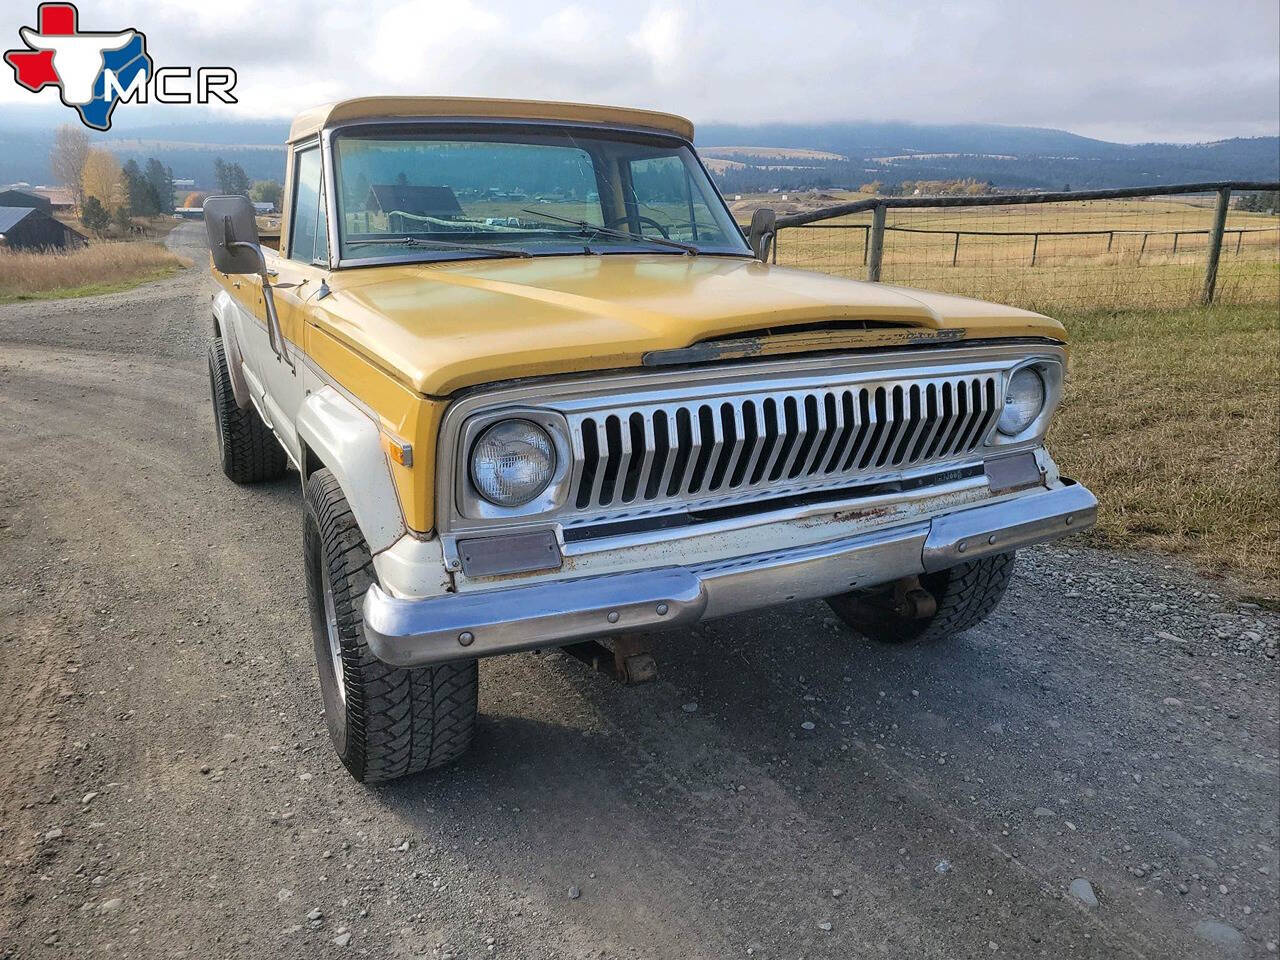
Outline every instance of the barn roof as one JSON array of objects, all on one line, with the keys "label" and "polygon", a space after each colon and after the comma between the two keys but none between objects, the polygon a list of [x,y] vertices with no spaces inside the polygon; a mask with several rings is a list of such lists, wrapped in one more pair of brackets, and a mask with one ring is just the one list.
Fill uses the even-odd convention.
[{"label": "barn roof", "polygon": [[28,216],[39,213],[38,208],[0,206],[0,234],[4,233]]},{"label": "barn roof", "polygon": [[83,240],[87,239],[83,234],[53,217],[44,210],[39,208],[0,206],[0,235],[2,235],[27,218],[32,217],[54,223],[63,231],[64,235],[73,235]]},{"label": "barn roof", "polygon": [[25,200],[32,201],[37,205],[47,205],[49,201],[48,197],[44,197],[32,190],[15,187],[0,189],[0,197],[10,198],[14,200]]},{"label": "barn roof", "polygon": [[389,213],[395,211],[426,216],[456,216],[462,214],[462,209],[453,191],[448,186],[425,186],[402,184],[377,184],[372,186],[365,208],[379,210]]}]

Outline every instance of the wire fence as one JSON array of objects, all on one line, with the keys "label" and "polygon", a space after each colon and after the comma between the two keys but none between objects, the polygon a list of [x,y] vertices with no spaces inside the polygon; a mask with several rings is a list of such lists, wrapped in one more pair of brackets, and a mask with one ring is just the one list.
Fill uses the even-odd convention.
[{"label": "wire fence", "polygon": [[1237,208],[1243,190],[1276,190],[1280,183],[1187,184],[1150,190],[1087,191],[1032,195],[876,198],[779,218],[773,253],[774,262],[836,274],[975,297],[1041,310],[1180,306],[1199,302],[1280,303],[1280,217]]}]

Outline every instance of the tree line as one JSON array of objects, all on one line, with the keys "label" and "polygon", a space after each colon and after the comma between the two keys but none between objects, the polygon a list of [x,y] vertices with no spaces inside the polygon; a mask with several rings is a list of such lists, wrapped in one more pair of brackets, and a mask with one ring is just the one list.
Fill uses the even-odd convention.
[{"label": "tree line", "polygon": [[63,126],[56,134],[50,157],[55,176],[71,191],[83,225],[96,234],[102,235],[113,225],[126,234],[136,231],[133,218],[173,214],[174,206],[173,171],[153,156],[142,165],[132,158],[122,166],[111,152],[91,147],[84,131],[72,126]]},{"label": "tree line", "polygon": [[[172,169],[153,156],[141,164],[131,158],[122,165],[110,151],[91,147],[87,134],[80,128],[68,125],[57,130],[50,156],[51,165],[58,180],[71,191],[81,223],[99,237],[114,227],[122,236],[137,232],[134,217],[171,216],[175,209],[174,179]],[[269,202],[278,206],[281,193],[279,182],[269,180],[251,182],[238,163],[224,163],[220,157],[215,160],[215,179],[218,192],[224,194],[242,194],[260,202]],[[201,192],[192,192],[186,196],[183,206],[201,206],[206,196]]]}]

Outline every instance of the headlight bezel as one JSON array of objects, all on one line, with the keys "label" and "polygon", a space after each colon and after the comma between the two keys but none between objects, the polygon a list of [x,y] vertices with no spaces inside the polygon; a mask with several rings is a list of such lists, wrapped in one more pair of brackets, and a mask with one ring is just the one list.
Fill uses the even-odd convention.
[{"label": "headlight bezel", "polygon": [[[507,519],[537,516],[554,510],[564,503],[572,461],[567,420],[557,412],[528,407],[509,407],[473,416],[464,424],[457,450],[458,462],[455,468],[457,504],[460,515],[470,519]],[[472,463],[476,443],[487,430],[505,421],[528,421],[542,430],[550,438],[555,461],[549,482],[541,492],[522,504],[507,506],[494,503],[487,499],[475,485],[472,474]]]},{"label": "headlight bezel", "polygon": [[1006,370],[1001,385],[1001,412],[1003,416],[1004,399],[1014,377],[1022,371],[1031,370],[1039,377],[1044,390],[1044,401],[1037,415],[1019,431],[1012,435],[1001,432],[998,427],[999,418],[991,425],[987,446],[1000,446],[1041,441],[1058,407],[1062,394],[1064,365],[1059,359],[1035,356],[1016,364]]}]

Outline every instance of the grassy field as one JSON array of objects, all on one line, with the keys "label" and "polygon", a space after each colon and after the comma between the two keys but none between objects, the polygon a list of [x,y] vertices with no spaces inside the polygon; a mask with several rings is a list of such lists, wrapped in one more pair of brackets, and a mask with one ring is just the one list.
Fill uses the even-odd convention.
[{"label": "grassy field", "polygon": [[168,276],[188,266],[189,262],[173,254],[160,244],[138,241],[134,242],[102,242],[65,253],[0,252],[0,303],[28,300],[74,297],[116,292]]},{"label": "grassy field", "polygon": [[[880,278],[885,282],[939,290],[1028,307],[1045,312],[1123,307],[1182,306],[1195,302],[1202,288],[1212,209],[1196,201],[1158,200],[1094,201],[1023,206],[889,210]],[[1273,216],[1231,210],[1219,268],[1217,291],[1220,301],[1236,303],[1270,303],[1280,300],[1280,222]],[[824,222],[820,226],[784,229],[779,238],[777,262],[850,277],[865,278],[866,213]],[[1052,237],[1049,232],[1102,231]],[[961,231],[958,247],[954,231]]]},{"label": "grassy field", "polygon": [[1167,310],[1097,311],[1062,316],[1071,336],[1072,356],[1066,402],[1051,432],[1050,445],[1064,472],[1085,482],[1100,497],[1100,525],[1089,535],[1097,545],[1183,554],[1211,576],[1229,576],[1249,593],[1275,604],[1280,595],[1280,352],[1280,306],[1274,304]]}]

